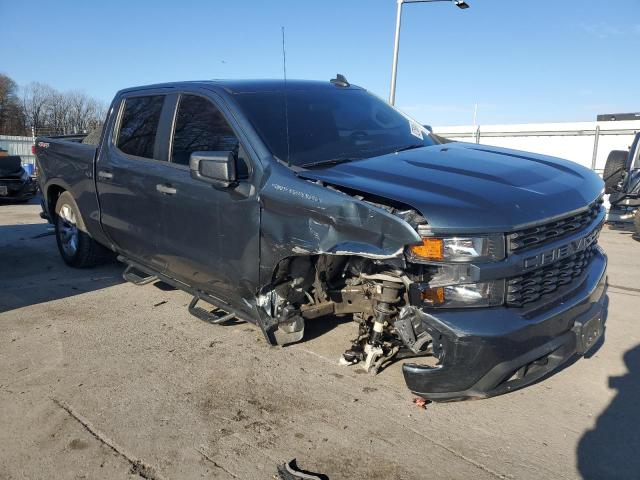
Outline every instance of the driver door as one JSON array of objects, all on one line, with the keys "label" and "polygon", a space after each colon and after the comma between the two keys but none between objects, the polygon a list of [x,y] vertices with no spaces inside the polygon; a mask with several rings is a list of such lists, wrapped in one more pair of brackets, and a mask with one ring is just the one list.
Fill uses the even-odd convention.
[{"label": "driver door", "polygon": [[[250,286],[258,284],[259,260],[259,206],[256,190],[252,184],[248,158],[236,132],[220,109],[208,96],[193,92],[183,92],[178,97],[169,150],[169,159],[164,180],[171,193],[163,195],[161,210],[163,227],[163,252],[169,274],[197,288],[212,294],[219,293],[223,300],[231,301],[241,308],[243,304],[240,298],[256,294]],[[239,178],[237,185],[227,188],[219,188],[191,177],[189,167],[190,154],[197,151],[232,151],[236,153]]]}]

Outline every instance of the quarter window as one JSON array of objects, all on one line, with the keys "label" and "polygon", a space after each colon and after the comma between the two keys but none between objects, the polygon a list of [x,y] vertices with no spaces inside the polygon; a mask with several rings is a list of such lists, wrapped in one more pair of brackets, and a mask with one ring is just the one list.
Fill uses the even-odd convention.
[{"label": "quarter window", "polygon": [[161,112],[165,96],[163,95],[157,95],[153,96],[134,97],[126,99],[118,136],[117,147],[123,152],[127,154],[151,159],[154,158],[154,149],[157,131]]},{"label": "quarter window", "polygon": [[196,95],[182,95],[179,104],[175,124],[172,153],[172,162],[188,166],[191,153],[198,151],[232,151],[238,154],[239,141],[232,129],[218,109],[211,102],[204,98]]}]

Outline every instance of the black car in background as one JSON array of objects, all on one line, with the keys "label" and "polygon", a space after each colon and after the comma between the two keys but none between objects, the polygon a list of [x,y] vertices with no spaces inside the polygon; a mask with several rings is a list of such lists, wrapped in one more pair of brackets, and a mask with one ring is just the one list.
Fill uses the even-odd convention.
[{"label": "black car in background", "polygon": [[37,191],[37,184],[22,166],[20,156],[1,155],[6,152],[0,152],[0,201],[25,202],[34,197]]}]

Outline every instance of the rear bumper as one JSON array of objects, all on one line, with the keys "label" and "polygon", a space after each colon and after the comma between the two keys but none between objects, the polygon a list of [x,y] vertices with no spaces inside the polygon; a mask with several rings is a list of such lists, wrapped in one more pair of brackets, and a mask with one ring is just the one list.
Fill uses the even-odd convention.
[{"label": "rear bumper", "polygon": [[7,195],[0,195],[0,201],[5,201],[9,202],[14,201],[22,201],[31,199],[37,194],[37,183],[30,178],[28,180],[20,183],[14,181],[8,182],[4,182],[0,181],[0,185],[7,187]]},{"label": "rear bumper", "polygon": [[429,399],[442,401],[492,397],[530,385],[588,351],[594,344],[593,337],[603,330],[606,318],[607,258],[599,248],[588,269],[577,288],[552,302],[528,310],[503,307],[469,311],[427,312],[416,309],[414,313],[421,319],[425,327],[442,347],[442,355],[438,367],[410,364],[402,366],[405,380],[411,392]]}]

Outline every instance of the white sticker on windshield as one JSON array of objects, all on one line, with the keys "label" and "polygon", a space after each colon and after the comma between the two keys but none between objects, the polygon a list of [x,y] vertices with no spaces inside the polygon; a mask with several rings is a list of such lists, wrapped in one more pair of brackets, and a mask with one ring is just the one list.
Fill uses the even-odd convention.
[{"label": "white sticker on windshield", "polygon": [[411,134],[420,139],[423,140],[423,130],[422,126],[415,122],[411,121],[410,124]]}]

